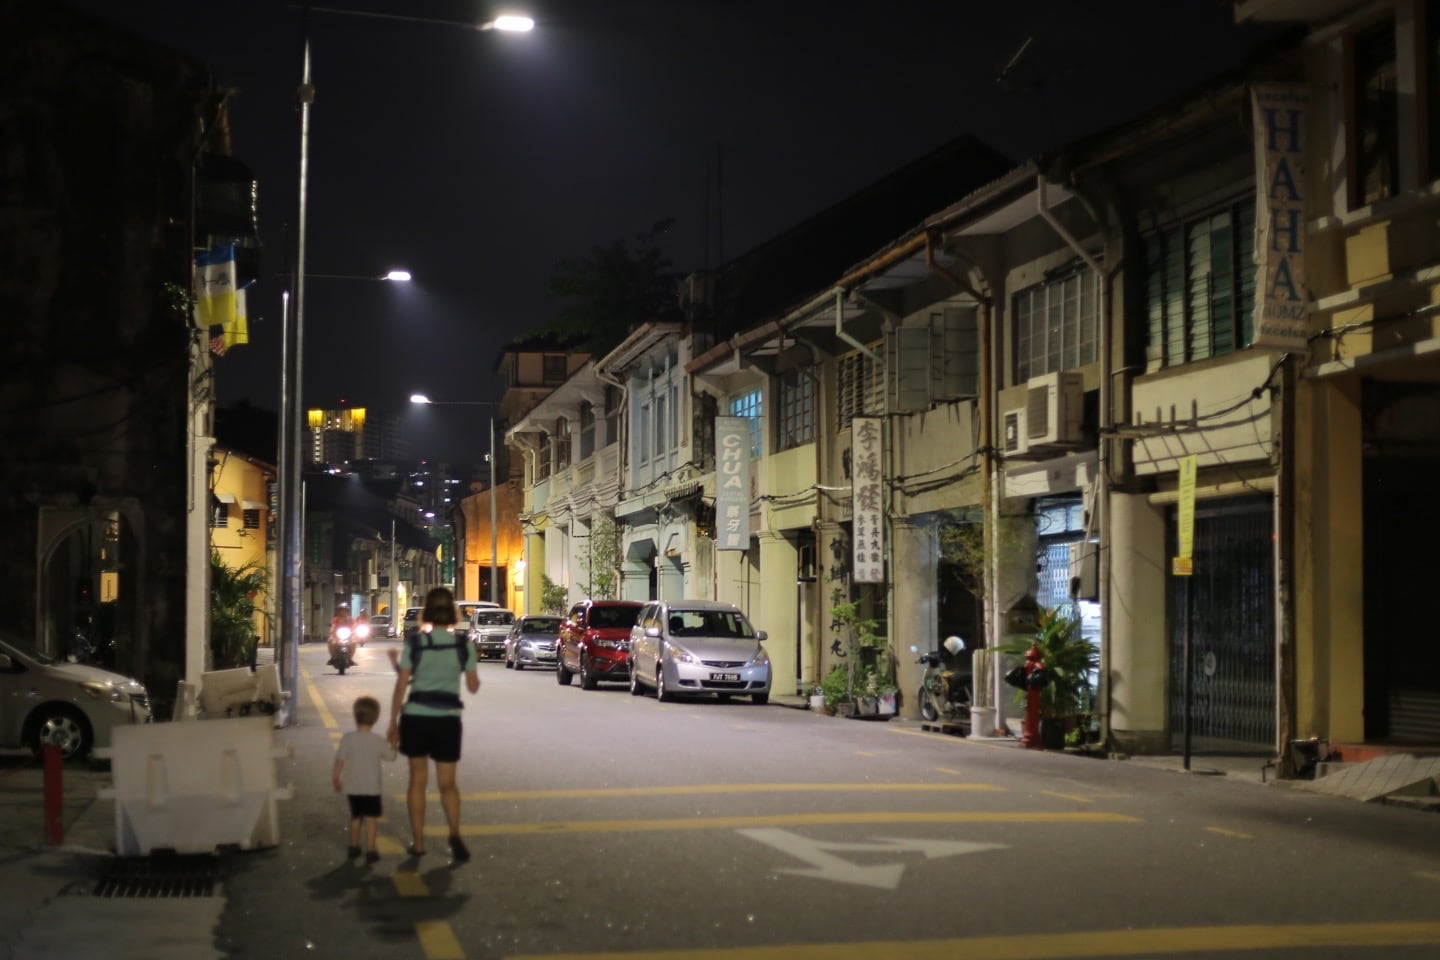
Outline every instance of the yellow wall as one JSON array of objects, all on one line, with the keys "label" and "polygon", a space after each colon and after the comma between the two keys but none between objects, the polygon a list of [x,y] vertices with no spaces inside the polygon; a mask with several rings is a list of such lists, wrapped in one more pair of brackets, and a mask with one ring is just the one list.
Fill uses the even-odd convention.
[{"label": "yellow wall", "polygon": [[[227,527],[210,527],[210,543],[228,568],[237,569],[252,564],[266,571],[268,589],[256,598],[255,630],[262,646],[271,645],[274,616],[274,581],[275,559],[273,549],[267,551],[266,541],[270,518],[268,483],[275,475],[274,468],[218,446],[213,455],[217,464],[212,473],[212,492],[235,501],[226,505]],[[247,501],[259,505],[259,528],[246,531],[243,526],[243,509]]]}]

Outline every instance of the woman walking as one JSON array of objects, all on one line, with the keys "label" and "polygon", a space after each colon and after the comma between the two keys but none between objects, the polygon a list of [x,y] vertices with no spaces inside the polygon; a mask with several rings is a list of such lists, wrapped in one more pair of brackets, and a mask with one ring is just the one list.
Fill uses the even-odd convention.
[{"label": "woman walking", "polygon": [[424,825],[429,762],[433,759],[441,804],[449,829],[449,845],[455,860],[467,860],[470,854],[460,835],[460,798],[456,780],[456,768],[460,758],[462,731],[459,685],[462,674],[471,695],[480,689],[474,650],[466,640],[457,639],[452,629],[458,620],[453,595],[448,588],[436,587],[427,594],[420,630],[406,644],[396,664],[397,673],[388,738],[409,761],[407,805],[412,832],[411,856],[421,856],[426,852]]}]

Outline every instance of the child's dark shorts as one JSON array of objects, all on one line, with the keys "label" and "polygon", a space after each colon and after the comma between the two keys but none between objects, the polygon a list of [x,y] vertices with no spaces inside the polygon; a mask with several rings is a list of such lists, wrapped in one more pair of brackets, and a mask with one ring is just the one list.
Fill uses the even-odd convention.
[{"label": "child's dark shorts", "polygon": [[378,818],[382,816],[382,801],[380,795],[347,795],[352,818],[369,817]]},{"label": "child's dark shorts", "polygon": [[399,723],[399,753],[411,758],[431,758],[437,762],[456,763],[460,758],[462,733],[462,724],[460,716],[421,716],[402,713]]}]

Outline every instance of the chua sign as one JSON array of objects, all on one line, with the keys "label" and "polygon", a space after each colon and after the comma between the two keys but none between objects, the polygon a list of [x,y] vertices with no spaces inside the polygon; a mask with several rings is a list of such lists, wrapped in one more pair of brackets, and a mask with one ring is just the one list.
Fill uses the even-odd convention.
[{"label": "chua sign", "polygon": [[742,417],[717,417],[715,421],[716,447],[716,547],[721,550],[748,550],[750,538],[749,480],[750,470],[750,419]]}]

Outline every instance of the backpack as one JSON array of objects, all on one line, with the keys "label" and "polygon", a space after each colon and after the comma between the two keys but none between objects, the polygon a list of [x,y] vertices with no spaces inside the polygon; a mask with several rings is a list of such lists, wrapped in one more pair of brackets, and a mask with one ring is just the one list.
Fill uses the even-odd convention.
[{"label": "backpack", "polygon": [[417,630],[407,641],[412,663],[412,673],[417,668],[424,650],[429,649],[441,650],[446,649],[453,649],[456,654],[461,672],[465,669],[467,657],[466,640],[455,639],[453,643],[441,645],[433,644],[426,642],[422,643],[422,637],[427,641],[432,635],[426,632]]}]

